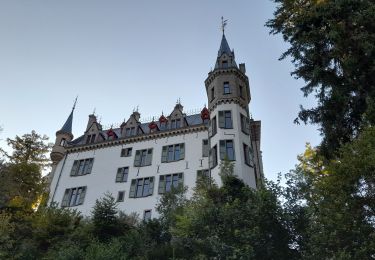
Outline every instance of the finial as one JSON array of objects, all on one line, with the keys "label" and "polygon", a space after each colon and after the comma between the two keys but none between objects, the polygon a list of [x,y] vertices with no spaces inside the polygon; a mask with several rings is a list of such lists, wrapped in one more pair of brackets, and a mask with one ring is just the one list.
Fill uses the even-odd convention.
[{"label": "finial", "polygon": [[226,24],[227,26],[227,21],[229,20],[224,20],[224,19],[223,15],[221,18],[222,21],[221,28],[224,36],[225,29]]},{"label": "finial", "polygon": [[95,106],[92,114],[95,115],[96,111],[96,110]]},{"label": "finial", "polygon": [[78,94],[75,99],[74,104],[72,110],[73,112],[75,109],[78,97]]},{"label": "finial", "polygon": [[136,112],[139,112],[139,105],[137,105],[136,110]]}]

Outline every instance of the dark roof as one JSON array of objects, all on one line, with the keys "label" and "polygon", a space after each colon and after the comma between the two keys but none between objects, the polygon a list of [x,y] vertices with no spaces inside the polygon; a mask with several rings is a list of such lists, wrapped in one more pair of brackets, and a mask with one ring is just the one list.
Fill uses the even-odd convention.
[{"label": "dark roof", "polygon": [[64,133],[68,133],[72,134],[72,129],[73,115],[73,111],[74,111],[73,109],[63,126],[59,131],[60,132]]},{"label": "dark roof", "polygon": [[220,47],[218,53],[218,57],[219,57],[224,53],[228,54],[229,55],[233,54],[232,53],[230,49],[229,45],[224,34],[223,34]]},{"label": "dark roof", "polygon": [[[193,126],[203,124],[203,121],[200,114],[192,114],[194,115],[185,116],[184,118],[187,124],[187,126]],[[143,123],[138,126],[143,130],[139,132],[137,136],[150,133],[149,124],[152,122],[146,122],[148,123]],[[68,143],[73,146],[85,144],[84,135],[83,135],[79,137],[70,142]],[[107,131],[110,129],[105,129],[107,130],[100,131],[99,133],[106,141],[108,138]],[[121,128],[114,128],[112,129],[118,137],[119,138],[121,138]],[[160,130],[158,132],[166,131],[170,130],[170,128],[162,129],[161,130],[159,121],[155,121],[155,122]]]}]

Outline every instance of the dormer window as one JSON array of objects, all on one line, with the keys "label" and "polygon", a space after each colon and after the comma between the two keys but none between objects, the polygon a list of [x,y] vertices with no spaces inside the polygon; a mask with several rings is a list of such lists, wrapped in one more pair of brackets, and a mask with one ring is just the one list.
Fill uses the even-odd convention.
[{"label": "dormer window", "polygon": [[127,137],[136,135],[136,133],[135,129],[136,131],[135,127],[128,127],[130,128],[126,128],[126,135]]},{"label": "dormer window", "polygon": [[94,143],[95,142],[96,134],[91,134],[93,135],[88,135],[86,140],[86,144]]},{"label": "dormer window", "polygon": [[175,119],[171,120],[171,129],[173,129],[180,128],[181,126],[181,119],[177,118],[179,119]]},{"label": "dormer window", "polygon": [[224,94],[230,94],[231,93],[230,88],[229,82],[224,82],[223,86],[223,90]]},{"label": "dormer window", "polygon": [[222,68],[228,68],[228,62],[226,61],[222,61]]}]

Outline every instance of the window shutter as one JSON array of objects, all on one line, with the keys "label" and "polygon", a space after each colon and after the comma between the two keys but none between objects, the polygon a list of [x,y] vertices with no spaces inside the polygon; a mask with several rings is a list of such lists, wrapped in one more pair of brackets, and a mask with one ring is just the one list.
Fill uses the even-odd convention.
[{"label": "window shutter", "polygon": [[71,189],[66,189],[65,191],[61,205],[63,207],[64,207],[68,206],[70,194],[71,194]]},{"label": "window shutter", "polygon": [[161,162],[164,163],[162,162],[167,162],[168,148],[168,146],[163,146],[162,151],[162,155]]},{"label": "window shutter", "polygon": [[118,168],[118,170],[116,176],[116,182],[121,182],[122,180],[122,176],[123,168]]},{"label": "window shutter", "polygon": [[72,167],[70,175],[73,176],[77,175],[78,166],[79,164],[79,160],[75,160]]},{"label": "window shutter", "polygon": [[185,157],[185,148],[184,143],[181,143],[180,146],[180,160],[183,160]]},{"label": "window shutter", "polygon": [[179,179],[179,186],[183,186],[183,173],[179,173],[178,175]]},{"label": "window shutter", "polygon": [[246,117],[246,121],[245,119],[246,123],[245,125],[246,133],[249,134],[250,134],[250,122],[249,118]]},{"label": "window shutter", "polygon": [[165,176],[160,176],[159,179],[158,194],[163,194],[165,190]]},{"label": "window shutter", "polygon": [[136,153],[135,157],[134,164],[135,167],[139,167],[141,162],[141,150],[137,150]]},{"label": "window shutter", "polygon": [[151,196],[153,195],[154,181],[154,177],[150,177],[149,180],[149,194],[148,192],[149,196]]},{"label": "window shutter", "polygon": [[212,125],[213,121],[212,120],[208,128],[208,134],[210,138],[212,135]]},{"label": "window shutter", "polygon": [[220,158],[222,161],[225,157],[226,153],[226,145],[224,140],[220,140]]},{"label": "window shutter", "polygon": [[145,163],[146,167],[148,165],[151,165],[152,159],[152,149],[148,149],[146,158]]},{"label": "window shutter", "polygon": [[125,155],[126,149],[122,149],[121,152],[121,157],[125,157]]},{"label": "window shutter", "polygon": [[90,174],[93,166],[94,158],[87,159],[89,160],[88,166],[86,170],[85,174]]},{"label": "window shutter", "polygon": [[130,186],[129,196],[130,198],[134,198],[135,196],[136,183],[136,179],[133,179],[131,182],[131,188]]},{"label": "window shutter", "polygon": [[78,200],[78,205],[82,205],[83,204],[86,192],[87,188],[86,190],[86,186],[84,187],[82,187],[82,191],[80,195],[79,202]]},{"label": "window shutter", "polygon": [[219,111],[219,126],[220,128],[224,128],[225,126],[225,124],[224,111]]}]

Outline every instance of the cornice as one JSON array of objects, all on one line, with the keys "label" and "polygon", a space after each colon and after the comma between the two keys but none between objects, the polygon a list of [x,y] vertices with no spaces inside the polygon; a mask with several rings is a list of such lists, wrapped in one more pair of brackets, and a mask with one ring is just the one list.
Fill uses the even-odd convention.
[{"label": "cornice", "polygon": [[211,83],[214,79],[216,76],[228,74],[234,74],[248,83],[248,77],[238,69],[236,68],[230,68],[226,69],[216,69],[209,73],[209,74],[205,82],[206,87],[211,84]]},{"label": "cornice", "polygon": [[210,112],[213,112],[216,108],[218,105],[225,104],[236,104],[240,106],[241,107],[246,110],[247,108],[247,106],[244,100],[241,99],[236,97],[231,97],[233,98],[224,98],[216,100],[213,104],[210,104],[209,109]]},{"label": "cornice", "polygon": [[92,144],[86,144],[69,147],[66,148],[67,153],[71,153],[85,151],[93,150],[103,148],[120,145],[140,142],[150,140],[158,139],[167,137],[196,132],[207,131],[208,127],[203,124],[196,126],[192,126],[181,128],[165,131],[153,133],[130,137],[122,138],[117,139],[108,141],[108,140]]}]

